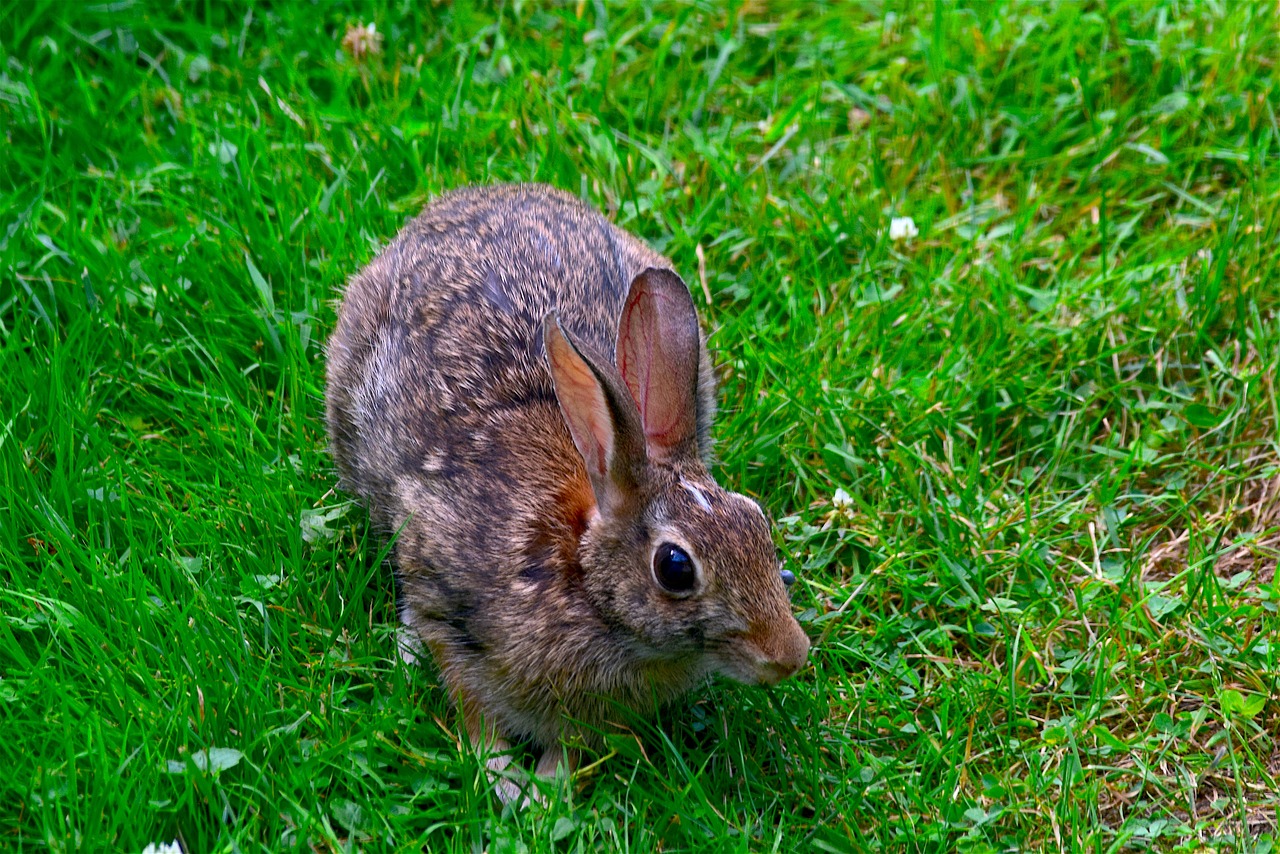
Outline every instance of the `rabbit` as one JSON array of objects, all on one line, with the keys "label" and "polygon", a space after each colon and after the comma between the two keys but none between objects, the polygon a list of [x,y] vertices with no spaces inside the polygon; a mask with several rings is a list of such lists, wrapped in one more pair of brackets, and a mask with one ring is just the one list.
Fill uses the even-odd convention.
[{"label": "rabbit", "polygon": [[[329,436],[342,487],[362,499],[375,526],[394,538],[391,554],[399,615],[408,633],[430,652],[475,748],[489,757],[519,740],[541,752],[535,774],[544,778],[572,772],[578,757],[572,745],[597,745],[621,706],[648,715],[716,673],[747,684],[774,685],[805,665],[810,642],[792,613],[786,587],[794,578],[779,563],[767,518],[755,500],[719,487],[707,470],[716,384],[690,292],[669,261],[571,195],[544,185],[501,185],[459,189],[432,200],[346,288],[328,347],[326,413]],[[504,802],[525,792],[500,755],[488,762]]]}]

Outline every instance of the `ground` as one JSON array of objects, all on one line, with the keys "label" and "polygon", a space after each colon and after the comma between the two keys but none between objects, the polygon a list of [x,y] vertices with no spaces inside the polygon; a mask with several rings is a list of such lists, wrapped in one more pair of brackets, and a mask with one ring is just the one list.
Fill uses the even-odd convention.
[{"label": "ground", "polygon": [[[1277,835],[1280,718],[1278,409],[1280,208],[1280,15],[1274,2],[939,3],[437,4],[19,3],[0,6],[0,769],[0,848],[129,851],[176,839],[189,850],[731,851],[1270,849]],[[810,668],[772,691],[713,684],[596,755],[567,803],[512,813],[492,799],[432,671],[398,662],[392,585],[362,511],[337,491],[323,431],[323,348],[341,286],[433,194],[465,183],[545,180],[580,195],[672,257],[690,284],[723,373],[717,477],[767,507],[796,583],[793,603],[814,643]]]}]

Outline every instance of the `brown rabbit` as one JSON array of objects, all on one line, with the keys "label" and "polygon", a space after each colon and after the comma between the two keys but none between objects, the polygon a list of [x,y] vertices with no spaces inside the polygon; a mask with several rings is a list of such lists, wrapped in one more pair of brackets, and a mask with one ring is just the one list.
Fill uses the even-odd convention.
[{"label": "brown rabbit", "polygon": [[[804,665],[810,642],[792,614],[766,517],[754,500],[719,488],[706,469],[715,385],[690,294],[667,260],[568,194],[537,184],[462,189],[435,199],[349,284],[328,349],[327,426],[344,488],[362,496],[377,526],[396,537],[393,553],[401,620],[430,650],[479,750],[504,750],[507,738],[528,740],[544,752],[536,770],[544,777],[574,763],[563,742],[596,743],[620,704],[647,713],[716,672],[750,684],[775,684]],[[508,780],[497,787],[506,800],[520,791]]]}]

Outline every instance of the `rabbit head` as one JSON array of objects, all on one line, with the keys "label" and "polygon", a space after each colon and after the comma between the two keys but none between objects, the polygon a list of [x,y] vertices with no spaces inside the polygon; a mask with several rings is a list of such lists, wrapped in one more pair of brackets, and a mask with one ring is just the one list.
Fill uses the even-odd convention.
[{"label": "rabbit head", "polygon": [[660,669],[665,661],[755,684],[773,684],[797,671],[806,660],[810,642],[792,614],[767,518],[755,501],[717,486],[698,454],[700,339],[695,309],[685,283],[671,270],[652,268],[635,277],[621,310],[614,361],[570,339],[553,312],[543,320],[544,346],[560,409],[585,467],[594,501],[579,547],[582,589],[598,613],[622,637],[629,656]]}]

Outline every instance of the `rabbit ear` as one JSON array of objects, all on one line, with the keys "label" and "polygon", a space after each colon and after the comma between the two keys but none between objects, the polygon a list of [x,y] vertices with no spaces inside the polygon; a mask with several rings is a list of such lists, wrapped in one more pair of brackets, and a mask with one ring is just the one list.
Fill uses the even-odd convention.
[{"label": "rabbit ear", "polygon": [[633,280],[620,317],[616,353],[618,368],[639,410],[648,456],[660,462],[697,455],[697,393],[701,346],[697,316],[689,290],[680,277],[670,270],[650,267]]},{"label": "rabbit ear", "polygon": [[557,399],[575,445],[584,460],[598,508],[602,515],[616,514],[629,497],[635,494],[638,481],[637,473],[645,461],[639,421],[632,404],[618,382],[579,350],[563,331],[555,314],[551,313],[543,319],[543,340]]}]

